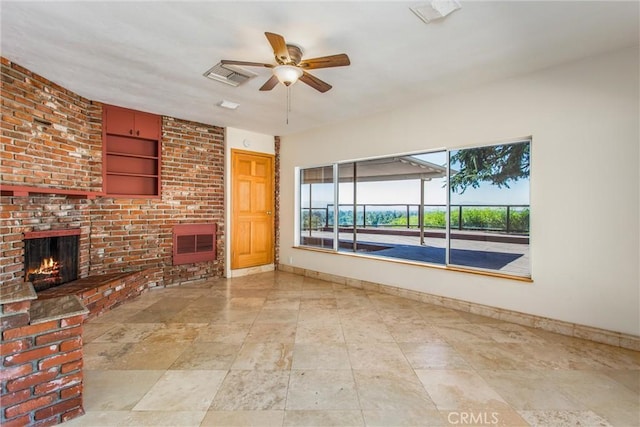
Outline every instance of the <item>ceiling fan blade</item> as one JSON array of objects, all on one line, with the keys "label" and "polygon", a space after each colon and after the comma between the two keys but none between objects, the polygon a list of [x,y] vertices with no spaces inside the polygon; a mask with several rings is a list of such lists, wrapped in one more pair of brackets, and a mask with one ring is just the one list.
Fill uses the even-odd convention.
[{"label": "ceiling fan blade", "polygon": [[331,89],[332,86],[303,70],[303,75],[299,79],[299,80],[317,90],[323,93]]},{"label": "ceiling fan blade", "polygon": [[304,59],[300,62],[299,67],[306,69],[314,69],[334,67],[346,66],[350,65],[350,61],[348,55],[344,54],[339,54],[309,59]]},{"label": "ceiling fan blade", "polygon": [[286,43],[284,37],[278,34],[267,32],[264,33],[272,47],[277,61],[282,64],[287,64],[291,61]]},{"label": "ceiling fan blade", "polygon": [[257,66],[262,67],[273,68],[272,64],[244,61],[226,60],[222,60],[219,62],[223,65],[228,65],[249,66]]},{"label": "ceiling fan blade", "polygon": [[258,90],[263,91],[267,91],[271,90],[277,85],[279,81],[277,77],[274,75],[264,83],[264,85]]}]

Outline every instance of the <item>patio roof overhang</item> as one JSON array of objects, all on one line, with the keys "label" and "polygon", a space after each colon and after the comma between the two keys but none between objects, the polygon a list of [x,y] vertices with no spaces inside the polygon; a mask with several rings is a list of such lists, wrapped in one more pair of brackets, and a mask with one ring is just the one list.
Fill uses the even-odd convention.
[{"label": "patio roof overhang", "polygon": [[[356,168],[353,167],[354,163],[348,163],[339,165],[339,182],[353,182],[354,174],[354,169],[358,182],[374,182],[385,181],[414,180],[418,179],[429,180],[446,176],[446,167],[439,165],[411,156],[398,156],[386,158],[356,162]],[[303,184],[326,183],[333,182],[333,174],[331,165],[323,168],[319,168],[307,169],[303,171]]]}]

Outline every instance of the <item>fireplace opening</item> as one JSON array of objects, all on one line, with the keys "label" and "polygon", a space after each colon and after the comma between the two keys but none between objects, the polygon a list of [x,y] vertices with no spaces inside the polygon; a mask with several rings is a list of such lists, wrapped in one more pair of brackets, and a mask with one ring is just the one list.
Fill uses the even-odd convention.
[{"label": "fireplace opening", "polygon": [[25,234],[25,280],[32,283],[36,292],[41,291],[73,281],[78,278],[79,238],[80,230],[72,229],[59,231],[35,232]]}]

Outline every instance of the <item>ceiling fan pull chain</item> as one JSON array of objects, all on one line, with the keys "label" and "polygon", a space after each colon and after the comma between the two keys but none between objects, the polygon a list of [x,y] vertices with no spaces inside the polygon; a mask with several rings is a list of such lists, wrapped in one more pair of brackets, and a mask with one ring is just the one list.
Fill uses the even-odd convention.
[{"label": "ceiling fan pull chain", "polygon": [[286,123],[288,126],[289,122],[289,113],[291,110],[291,95],[290,91],[291,86],[289,85],[290,86],[286,86],[287,98],[287,102],[286,109],[287,107],[286,116]]}]

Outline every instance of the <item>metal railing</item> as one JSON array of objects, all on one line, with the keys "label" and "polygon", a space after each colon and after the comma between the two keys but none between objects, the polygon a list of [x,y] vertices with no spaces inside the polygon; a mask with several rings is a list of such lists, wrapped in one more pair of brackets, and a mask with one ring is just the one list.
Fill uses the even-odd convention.
[{"label": "metal railing", "polygon": [[[446,225],[446,205],[438,204],[425,204],[422,216],[420,212],[420,204],[356,204],[356,213],[354,217],[352,204],[339,204],[338,209],[339,213],[338,218],[340,227],[353,227],[355,216],[356,228],[420,228],[421,217],[425,228],[436,229],[444,229]],[[450,224],[451,229],[464,230],[487,231],[511,234],[529,234],[529,205],[464,204],[466,205],[451,205]],[[306,231],[325,229],[333,226],[334,204],[328,204],[321,208],[302,208],[301,228]],[[392,222],[380,222],[379,218],[392,220]],[[373,222],[370,218],[378,218]],[[437,218],[436,222],[429,221]]]}]

